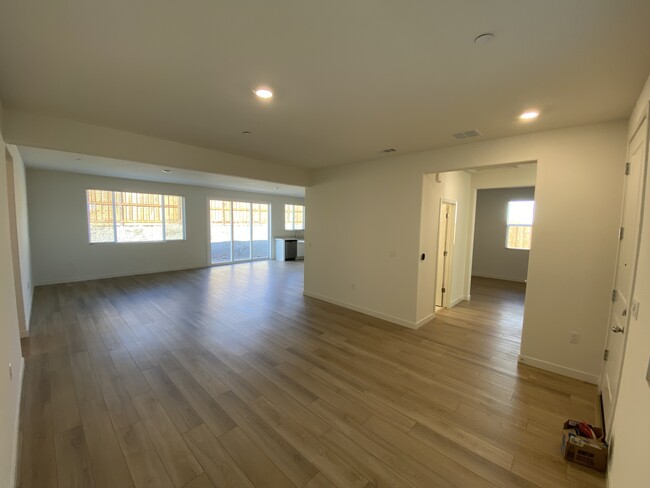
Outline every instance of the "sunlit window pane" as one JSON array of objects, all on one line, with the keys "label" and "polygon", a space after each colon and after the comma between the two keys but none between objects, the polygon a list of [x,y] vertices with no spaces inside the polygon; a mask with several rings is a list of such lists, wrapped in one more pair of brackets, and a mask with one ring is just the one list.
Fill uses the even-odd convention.
[{"label": "sunlit window pane", "polygon": [[508,203],[507,224],[510,225],[533,225],[534,205],[534,201],[511,201]]},{"label": "sunlit window pane", "polygon": [[96,190],[87,190],[87,199],[89,234],[90,243],[103,242],[151,242],[169,240],[184,240],[183,197],[179,196]]},{"label": "sunlit window pane", "polygon": [[305,207],[302,205],[295,205],[285,204],[285,230],[305,230],[304,219]]},{"label": "sunlit window pane", "polygon": [[103,242],[114,242],[115,238],[114,232],[113,209],[113,192],[97,190],[87,190],[87,202],[89,229],[89,241],[98,243]]},{"label": "sunlit window pane", "polygon": [[534,201],[512,201],[508,202],[507,221],[506,248],[511,249],[530,250],[531,246],[532,232],[532,227],[534,215]]}]

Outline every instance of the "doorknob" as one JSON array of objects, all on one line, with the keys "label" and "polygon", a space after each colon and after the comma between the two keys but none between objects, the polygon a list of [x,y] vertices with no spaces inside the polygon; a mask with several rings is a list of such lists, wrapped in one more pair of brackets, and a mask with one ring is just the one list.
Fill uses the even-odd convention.
[{"label": "doorknob", "polygon": [[613,326],[611,330],[615,333],[623,333],[625,329],[623,326],[623,328],[618,326]]}]

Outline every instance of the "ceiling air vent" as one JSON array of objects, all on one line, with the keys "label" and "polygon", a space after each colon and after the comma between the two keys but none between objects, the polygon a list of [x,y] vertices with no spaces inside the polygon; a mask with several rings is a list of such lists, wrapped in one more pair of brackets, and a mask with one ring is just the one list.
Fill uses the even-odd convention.
[{"label": "ceiling air vent", "polygon": [[481,135],[480,131],[476,129],[473,129],[453,134],[453,136],[457,139],[461,140],[463,139],[477,137]]}]

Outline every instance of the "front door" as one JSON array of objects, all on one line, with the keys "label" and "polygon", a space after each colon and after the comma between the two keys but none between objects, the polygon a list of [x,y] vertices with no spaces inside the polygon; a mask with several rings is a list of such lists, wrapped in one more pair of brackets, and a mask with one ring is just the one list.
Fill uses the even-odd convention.
[{"label": "front door", "polygon": [[641,218],[641,210],[643,202],[642,185],[644,178],[646,162],[647,120],[643,120],[629,144],[629,162],[626,166],[626,171],[619,246],[615,277],[612,307],[610,313],[604,369],[601,381],[601,387],[606,430],[610,431],[619,385],[622,362],[624,355],[626,337],[633,304],[631,300],[638,253],[639,234]]}]

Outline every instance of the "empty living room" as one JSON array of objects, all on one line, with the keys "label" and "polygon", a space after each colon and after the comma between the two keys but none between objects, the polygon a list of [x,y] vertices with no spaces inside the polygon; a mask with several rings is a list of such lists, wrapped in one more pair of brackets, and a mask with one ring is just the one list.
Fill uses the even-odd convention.
[{"label": "empty living room", "polygon": [[291,0],[233,2],[0,0],[0,484],[6,488],[427,487],[650,488],[650,323],[650,2],[646,0],[520,0],[307,2]]}]

